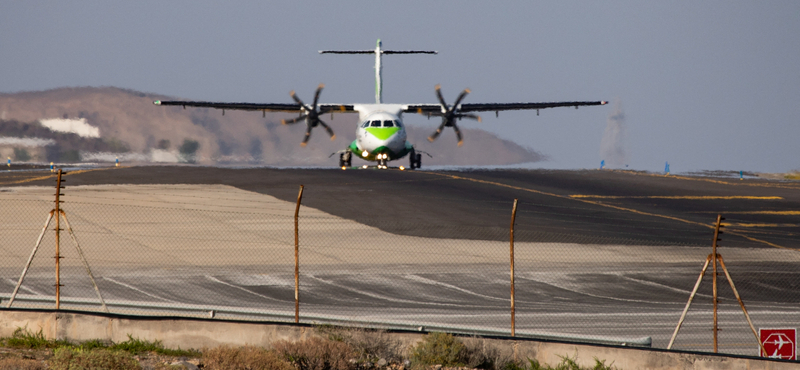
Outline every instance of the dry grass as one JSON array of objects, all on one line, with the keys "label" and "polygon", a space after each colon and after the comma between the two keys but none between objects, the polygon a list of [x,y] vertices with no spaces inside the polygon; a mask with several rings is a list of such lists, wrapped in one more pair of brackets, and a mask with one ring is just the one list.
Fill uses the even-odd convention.
[{"label": "dry grass", "polygon": [[348,370],[355,369],[355,362],[350,362],[355,356],[354,352],[352,347],[346,343],[313,337],[305,340],[295,342],[281,341],[275,342],[273,345],[274,350],[284,358],[293,364],[299,370]]},{"label": "dry grass", "polygon": [[16,357],[9,357],[0,359],[0,370],[42,370],[46,368],[41,361],[29,359],[23,359]]},{"label": "dry grass", "polygon": [[140,364],[135,360],[131,354],[123,351],[103,349],[84,350],[67,347],[57,348],[54,354],[48,361],[48,368],[55,370],[70,370],[83,369],[92,370],[96,369],[113,370],[141,370]]},{"label": "dry grass", "polygon": [[217,348],[203,350],[203,359],[204,369],[215,370],[294,370],[294,367],[288,362],[282,359],[276,352],[253,346],[235,347],[222,346]]},{"label": "dry grass", "polygon": [[353,350],[357,364],[376,363],[382,359],[388,364],[400,364],[404,359],[405,352],[402,344],[399,340],[393,339],[385,331],[361,328],[348,328],[326,325],[321,326],[317,326],[316,330],[319,335],[333,341],[343,342],[349,345]]}]

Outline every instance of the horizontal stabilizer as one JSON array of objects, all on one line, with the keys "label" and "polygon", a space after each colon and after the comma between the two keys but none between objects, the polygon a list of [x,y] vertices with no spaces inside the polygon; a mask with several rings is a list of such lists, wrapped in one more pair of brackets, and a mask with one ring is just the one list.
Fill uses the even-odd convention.
[{"label": "horizontal stabilizer", "polygon": [[[327,50],[320,50],[319,53],[322,54],[374,54],[376,50],[353,50],[349,51]],[[410,50],[406,51],[388,50],[382,50],[381,53],[384,54],[438,54],[438,51],[432,51]]]}]

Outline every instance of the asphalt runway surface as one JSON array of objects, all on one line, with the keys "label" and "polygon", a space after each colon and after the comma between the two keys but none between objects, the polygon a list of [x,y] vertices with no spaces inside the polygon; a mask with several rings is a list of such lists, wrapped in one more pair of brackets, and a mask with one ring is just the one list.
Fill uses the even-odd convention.
[{"label": "asphalt runway surface", "polygon": [[[757,327],[796,327],[800,320],[798,281],[800,262],[800,183],[733,178],[670,176],[618,171],[494,170],[448,171],[351,170],[246,168],[240,169],[193,166],[147,166],[125,168],[78,169],[65,176],[68,186],[112,184],[187,186],[226,186],[282,202],[286,213],[291,215],[300,183],[304,186],[303,205],[320,212],[320,225],[333,221],[332,227],[319,231],[348,230],[335,237],[342,245],[320,243],[302,274],[303,312],[310,318],[338,318],[361,321],[477,327],[499,330],[508,329],[508,232],[513,199],[520,200],[515,227],[516,249],[517,332],[629,338],[652,337],[654,347],[665,347],[710,248],[716,214],[726,217],[720,251]],[[96,266],[99,287],[111,300],[169,306],[175,302],[197,308],[239,307],[286,318],[293,314],[294,284],[291,265],[274,264],[264,276],[263,261],[221,263],[162,268],[154,261],[135,267]],[[721,351],[755,354],[755,341],[737,303],[721,274]],[[711,287],[709,271],[675,347],[709,351],[711,343]],[[53,186],[53,174],[41,171],[11,171],[0,174],[0,187]],[[30,298],[52,296],[52,272],[40,266],[26,279],[23,293]],[[5,265],[0,271],[0,297],[11,291],[20,269]],[[64,288],[75,297],[92,298],[94,293],[87,280]],[[361,249],[359,237],[380,246]],[[241,203],[258,205],[262,198],[244,199]],[[162,198],[164,203],[181,196],[173,194]],[[358,254],[371,256],[358,261]],[[281,243],[292,245],[291,237]],[[77,265],[71,273],[81,274]]]}]

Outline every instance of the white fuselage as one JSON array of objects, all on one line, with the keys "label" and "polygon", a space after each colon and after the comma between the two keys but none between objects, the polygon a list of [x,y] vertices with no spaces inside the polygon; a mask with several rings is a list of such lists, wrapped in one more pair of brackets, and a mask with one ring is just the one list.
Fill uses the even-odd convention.
[{"label": "white fuselage", "polygon": [[403,106],[396,104],[361,104],[353,106],[355,110],[359,112],[359,124],[356,131],[356,139],[350,147],[354,154],[366,160],[375,160],[378,154],[388,154],[388,159],[398,159],[406,155],[411,146],[407,141],[407,134],[402,119]]}]

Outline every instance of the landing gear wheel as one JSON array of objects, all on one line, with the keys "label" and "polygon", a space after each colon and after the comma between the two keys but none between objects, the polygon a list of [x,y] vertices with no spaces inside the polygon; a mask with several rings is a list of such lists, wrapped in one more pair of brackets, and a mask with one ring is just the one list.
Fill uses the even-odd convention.
[{"label": "landing gear wheel", "polygon": [[352,153],[349,151],[347,151],[343,153],[340,153],[339,162],[339,167],[351,167],[352,165]]},{"label": "landing gear wheel", "polygon": [[412,169],[419,168],[421,163],[421,154],[417,154],[415,150],[413,149],[412,148],[409,154],[409,165],[410,169]]}]

